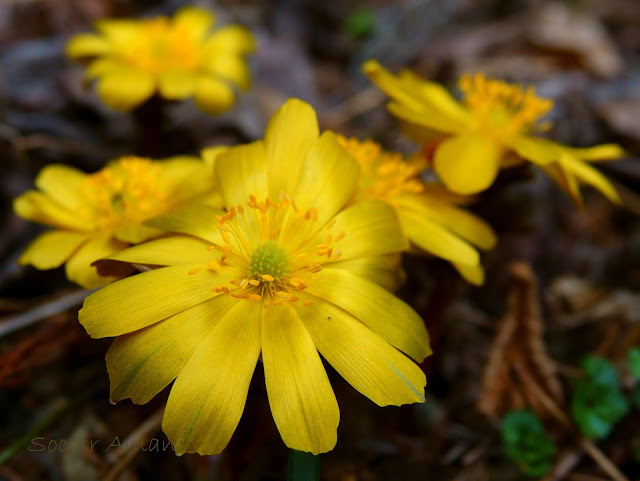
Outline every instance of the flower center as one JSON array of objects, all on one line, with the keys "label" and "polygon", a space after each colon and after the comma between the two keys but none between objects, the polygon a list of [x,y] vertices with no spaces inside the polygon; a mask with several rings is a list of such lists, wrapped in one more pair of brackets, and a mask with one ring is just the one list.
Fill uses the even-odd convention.
[{"label": "flower center", "polygon": [[[553,101],[549,99],[538,97],[533,86],[525,88],[494,79],[487,79],[483,74],[463,75],[459,81],[459,87],[463,94],[463,101],[477,120],[479,129],[502,135],[510,135],[530,131],[535,125],[553,106]],[[538,125],[539,129],[544,129],[549,125]]]},{"label": "flower center", "polygon": [[199,69],[201,62],[199,42],[195,35],[183,25],[171,23],[165,16],[141,21],[138,32],[134,38],[125,45],[121,45],[117,52],[126,62],[140,69],[153,73],[172,71],[184,71],[191,72]]},{"label": "flower center", "polygon": [[323,263],[339,259],[342,253],[336,246],[345,236],[343,231],[334,236],[330,231],[336,221],[331,221],[323,226],[318,224],[317,210],[313,207],[302,212],[287,195],[282,195],[277,203],[268,198],[261,203],[253,195],[245,205],[232,206],[227,214],[216,217],[223,240],[222,245],[212,245],[208,249],[217,251],[219,255],[208,263],[207,268],[215,272],[228,269],[238,272],[240,278],[229,281],[229,285],[216,285],[212,290],[237,298],[256,301],[264,300],[266,305],[298,301],[296,293],[308,287],[310,283],[322,278],[316,274],[321,271]]},{"label": "flower center", "polygon": [[359,188],[354,197],[354,201],[373,199],[387,200],[401,193],[421,193],[424,189],[424,185],[419,178],[419,174],[426,166],[423,159],[417,157],[413,160],[409,161],[404,160],[401,154],[384,151],[378,143],[368,140],[361,142],[355,138],[347,139],[343,136],[337,135],[339,142],[348,153],[357,160],[360,166],[361,174]]},{"label": "flower center", "polygon": [[251,256],[251,262],[248,273],[248,277],[261,276],[268,276],[272,277],[276,280],[280,279],[286,272],[289,267],[289,255],[287,251],[275,241],[268,241],[259,245],[253,252]]},{"label": "flower center", "polygon": [[102,228],[116,228],[129,223],[137,223],[147,219],[165,210],[168,203],[169,189],[169,182],[164,176],[160,165],[155,164],[149,159],[134,157],[130,156],[119,159],[96,173],[87,176],[79,188],[81,196],[86,200],[87,216]]}]

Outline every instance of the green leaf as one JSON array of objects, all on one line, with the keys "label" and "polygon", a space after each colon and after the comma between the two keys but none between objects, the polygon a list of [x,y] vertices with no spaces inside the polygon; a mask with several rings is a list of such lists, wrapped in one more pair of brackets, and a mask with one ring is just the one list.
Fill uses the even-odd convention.
[{"label": "green leaf", "polygon": [[519,465],[525,474],[532,477],[539,477],[545,475],[551,468],[553,456],[556,452],[556,447],[552,440],[547,436],[540,421],[533,412],[526,410],[509,412],[502,420],[502,442],[504,452]]},{"label": "green leaf", "polygon": [[356,38],[363,37],[370,35],[375,28],[376,18],[375,14],[372,9],[368,8],[362,7],[355,10],[345,19],[343,27],[344,31],[349,35]]},{"label": "green leaf", "polygon": [[592,439],[601,439],[607,437],[615,424],[629,412],[629,405],[622,392],[617,372],[612,364],[605,359],[590,355],[582,361],[581,366],[587,377],[575,381],[572,399],[572,412],[574,420],[583,434]]},{"label": "green leaf", "polygon": [[640,381],[640,348],[636,347],[629,351],[628,358],[628,364],[629,370],[636,380]]}]

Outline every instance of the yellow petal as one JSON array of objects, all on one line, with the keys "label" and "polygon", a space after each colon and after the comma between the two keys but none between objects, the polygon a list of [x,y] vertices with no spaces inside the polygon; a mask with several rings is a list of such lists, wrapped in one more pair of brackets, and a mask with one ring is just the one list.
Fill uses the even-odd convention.
[{"label": "yellow petal", "polygon": [[380,285],[389,291],[393,291],[402,285],[406,277],[401,265],[401,254],[392,254],[383,256],[363,257],[346,260],[341,260],[331,263],[331,268],[346,270],[354,274]]},{"label": "yellow petal", "polygon": [[425,194],[419,195],[405,194],[393,199],[399,210],[407,209],[413,211],[417,215],[425,217],[446,228],[463,239],[482,249],[492,249],[498,240],[494,232],[488,224],[472,213]]},{"label": "yellow petal", "polygon": [[215,185],[214,172],[212,166],[204,162],[198,157],[183,155],[181,156],[174,156],[157,163],[162,166],[165,176],[171,180],[170,197],[174,206],[189,201],[194,201],[202,194],[211,194]]},{"label": "yellow petal", "polygon": [[97,30],[103,34],[110,42],[115,42],[121,46],[130,45],[131,40],[138,32],[140,28],[140,21],[133,19],[102,19],[97,21],[95,25]]},{"label": "yellow petal", "polygon": [[120,241],[130,244],[136,244],[141,243],[149,239],[162,235],[163,231],[142,225],[136,224],[132,225],[124,226],[114,230],[114,237]]},{"label": "yellow petal", "polygon": [[484,283],[485,276],[483,267],[479,264],[475,265],[467,265],[457,264],[453,263],[454,268],[460,273],[465,280],[474,285],[479,286]]},{"label": "yellow petal", "polygon": [[499,146],[492,140],[482,136],[469,134],[452,137],[442,142],[435,152],[434,161],[434,170],[446,186],[455,193],[467,195],[480,192],[488,188],[493,182],[498,172],[501,153]]},{"label": "yellow petal", "polygon": [[288,99],[274,114],[270,120],[265,133],[264,141],[269,171],[269,194],[275,201],[282,192],[293,195],[301,169],[314,142],[318,141],[319,129],[316,114],[313,108],[305,102],[295,99]]},{"label": "yellow petal", "polygon": [[204,149],[200,152],[204,163],[209,167],[213,169],[215,165],[215,161],[219,155],[223,152],[228,149],[228,146],[213,146]]},{"label": "yellow petal", "polygon": [[102,236],[91,238],[81,247],[72,256],[65,265],[67,278],[85,288],[91,289],[103,286],[113,281],[115,277],[103,277],[98,275],[96,268],[90,265],[95,261],[125,248],[129,245],[109,237]]},{"label": "yellow petal", "polygon": [[187,6],[179,9],[175,14],[173,18],[173,22],[174,28],[182,29],[182,31],[187,32],[195,38],[202,40],[215,23],[215,17],[210,11],[200,8],[192,6]]},{"label": "yellow petal", "polygon": [[35,183],[36,187],[56,200],[59,204],[72,210],[82,208],[84,202],[79,192],[80,187],[86,178],[86,174],[72,167],[59,164],[51,164],[44,167],[35,179]]},{"label": "yellow petal", "polygon": [[479,254],[471,245],[459,237],[453,234],[447,229],[441,225],[422,215],[419,211],[407,208],[401,208],[397,210],[404,233],[415,245],[428,252],[449,261],[469,265],[475,265],[479,263]]},{"label": "yellow petal", "polygon": [[111,71],[118,70],[122,68],[122,63],[116,61],[110,58],[101,57],[92,61],[87,67],[84,73],[85,78],[91,80],[101,76]]},{"label": "yellow petal", "polygon": [[357,185],[360,173],[357,161],[348,154],[340,145],[332,132],[326,131],[312,147],[302,167],[296,190],[292,197],[296,201],[298,208],[305,210],[315,206],[318,212],[318,225],[323,225],[337,213],[351,196]]},{"label": "yellow petal", "polygon": [[206,113],[213,114],[220,114],[230,109],[234,101],[234,92],[228,84],[221,80],[207,76],[200,76],[196,82],[194,97],[195,102],[199,109]]},{"label": "yellow petal", "polygon": [[171,100],[182,100],[193,95],[194,90],[195,90],[196,78],[194,74],[186,72],[179,72],[165,72],[160,74],[158,78],[158,88],[161,95],[165,98]]},{"label": "yellow petal", "polygon": [[211,244],[205,241],[193,237],[178,235],[153,240],[115,253],[105,258],[107,260],[125,262],[137,264],[166,266],[192,264],[207,264],[216,254],[207,249]]},{"label": "yellow petal", "polygon": [[[367,256],[384,255],[403,251],[408,248],[408,244],[404,236],[395,211],[390,205],[385,202],[377,200],[371,200],[352,205],[339,213],[335,218],[335,223],[330,232],[335,238],[339,233],[344,233],[344,238],[334,244],[335,248],[340,250],[341,254],[340,260],[345,260]],[[327,235],[327,231],[321,230],[318,236],[309,241],[308,245],[311,250],[317,245],[325,242]]]},{"label": "yellow petal", "polygon": [[241,89],[245,90],[250,88],[251,82],[251,78],[248,64],[243,58],[235,54],[222,54],[213,56],[207,61],[207,65],[210,72],[236,85]]},{"label": "yellow petal", "polygon": [[323,356],[354,388],[380,406],[409,404],[424,401],[425,375],[417,365],[356,319],[344,311],[329,303],[318,301],[311,305],[297,307],[296,311],[310,335],[314,344]]},{"label": "yellow petal", "polygon": [[87,234],[57,230],[51,230],[40,235],[33,241],[32,241],[19,258],[18,262],[23,265],[32,265],[38,269],[50,269],[58,267],[68,259],[78,248],[81,244],[87,240]]},{"label": "yellow petal", "polygon": [[264,144],[261,140],[251,143],[230,148],[218,156],[215,167],[216,179],[224,201],[224,205],[228,207],[240,204],[243,205],[249,201],[250,195],[254,195],[259,201],[264,201],[268,194],[267,163]]},{"label": "yellow petal", "polygon": [[291,306],[285,304],[264,309],[262,328],[262,353],[268,398],[274,420],[284,442],[289,448],[317,454],[329,451],[335,446],[340,415],[337,402],[322,363],[310,335]]},{"label": "yellow petal", "polygon": [[225,213],[220,209],[214,208],[207,204],[194,202],[179,208],[174,209],[152,219],[145,221],[145,225],[168,232],[187,234],[209,241],[211,243],[221,244],[222,240],[215,216]]},{"label": "yellow petal", "polygon": [[60,204],[53,198],[41,192],[37,191],[31,190],[14,199],[13,204],[14,212],[19,216],[30,221],[48,225],[83,232],[91,231],[93,226],[84,219]]},{"label": "yellow petal", "polygon": [[583,207],[583,200],[578,182],[574,175],[566,171],[557,163],[552,163],[539,166],[557,185],[567,193],[578,207]]},{"label": "yellow petal", "polygon": [[79,34],[72,37],[67,43],[65,49],[66,56],[74,58],[103,55],[108,53],[110,49],[109,42],[103,36],[92,34]]},{"label": "yellow petal", "polygon": [[420,99],[409,91],[399,77],[395,76],[381,65],[375,60],[368,60],[362,64],[361,70],[375,85],[392,98],[416,110],[421,109],[422,105]]},{"label": "yellow petal", "polygon": [[587,148],[569,148],[570,152],[579,159],[589,161],[604,161],[618,159],[627,155],[627,154],[619,145],[613,144],[603,144]]},{"label": "yellow petal", "polygon": [[438,113],[430,111],[423,106],[418,110],[397,102],[392,101],[387,104],[387,108],[390,113],[396,117],[408,123],[408,125],[403,126],[403,129],[410,137],[419,139],[422,141],[435,140],[446,133],[455,134],[464,131],[464,126],[460,126],[457,122],[452,122]]},{"label": "yellow petal", "polygon": [[203,455],[217,454],[225,448],[239,421],[243,411],[250,382],[260,354],[261,344],[261,320],[263,308],[261,303],[239,301],[218,323],[202,342],[178,377],[172,388],[164,415],[162,428],[173,445],[177,454],[197,452]]},{"label": "yellow petal", "polygon": [[512,149],[521,157],[539,165],[546,165],[557,160],[559,154],[558,145],[546,139],[527,136],[517,136],[512,138],[506,139],[506,145]]},{"label": "yellow petal", "polygon": [[383,288],[372,282],[347,271],[330,268],[323,268],[321,272],[322,279],[314,282],[305,290],[310,294],[330,302],[350,313],[391,344],[420,362],[432,352],[429,346],[429,336],[422,320],[418,314],[408,305]]},{"label": "yellow petal", "polygon": [[[597,189],[611,201],[620,205],[622,202],[616,190],[607,178],[597,170],[585,162],[565,152],[563,152],[559,160],[561,167],[569,173],[574,175],[581,181]],[[571,174],[566,176],[570,178]]]},{"label": "yellow petal", "polygon": [[153,94],[155,87],[155,80],[152,74],[142,71],[131,69],[122,68],[117,70],[110,70],[106,72],[99,78],[96,88],[97,93],[106,105],[116,110],[127,111],[138,106],[148,99]]},{"label": "yellow petal", "polygon": [[435,83],[424,80],[418,80],[416,76],[405,71],[399,76],[394,75],[384,68],[376,60],[369,60],[363,64],[362,70],[372,82],[388,95],[396,101],[388,104],[389,110],[392,114],[413,124],[440,132],[448,132],[455,133],[464,130],[470,121],[470,116],[463,107],[458,104],[444,88]]},{"label": "yellow petal", "polygon": [[[117,336],[141,329],[218,295],[211,291],[212,287],[228,282],[236,277],[237,273],[224,269],[213,273],[200,264],[165,267],[135,275],[111,284],[88,297],[79,313],[79,320],[91,336],[95,338]],[[188,273],[199,267],[205,268],[192,274]]]},{"label": "yellow petal", "polygon": [[215,32],[207,41],[205,45],[205,50],[210,56],[222,53],[248,54],[255,50],[255,43],[254,38],[250,31],[242,26],[234,25],[230,25],[221,28]]},{"label": "yellow petal", "polygon": [[178,376],[200,344],[231,308],[237,305],[238,301],[228,296],[218,296],[134,333],[121,336],[115,339],[106,355],[106,362],[110,380],[110,396],[112,401],[130,398],[134,403],[143,404],[150,400]]},{"label": "yellow petal", "polygon": [[439,84],[419,77],[409,70],[404,70],[399,73],[398,77],[412,94],[412,95],[421,99],[424,105],[429,107],[439,114],[440,120],[450,125],[457,130],[462,129],[472,121],[472,117],[468,110],[459,102],[456,100],[446,88]]}]

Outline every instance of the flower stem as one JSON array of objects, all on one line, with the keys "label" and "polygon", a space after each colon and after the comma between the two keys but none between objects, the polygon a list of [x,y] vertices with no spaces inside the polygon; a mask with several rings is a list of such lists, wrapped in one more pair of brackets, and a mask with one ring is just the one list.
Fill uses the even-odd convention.
[{"label": "flower stem", "polygon": [[320,463],[319,455],[314,455],[310,453],[290,449],[289,453],[288,472],[287,481],[319,481]]}]

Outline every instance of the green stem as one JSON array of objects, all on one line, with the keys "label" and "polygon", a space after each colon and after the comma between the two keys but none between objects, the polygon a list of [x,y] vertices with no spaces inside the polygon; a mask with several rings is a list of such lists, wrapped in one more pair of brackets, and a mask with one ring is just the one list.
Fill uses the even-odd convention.
[{"label": "green stem", "polygon": [[314,455],[310,453],[290,449],[289,453],[288,472],[287,481],[319,481],[320,465],[320,459],[319,455]]}]

